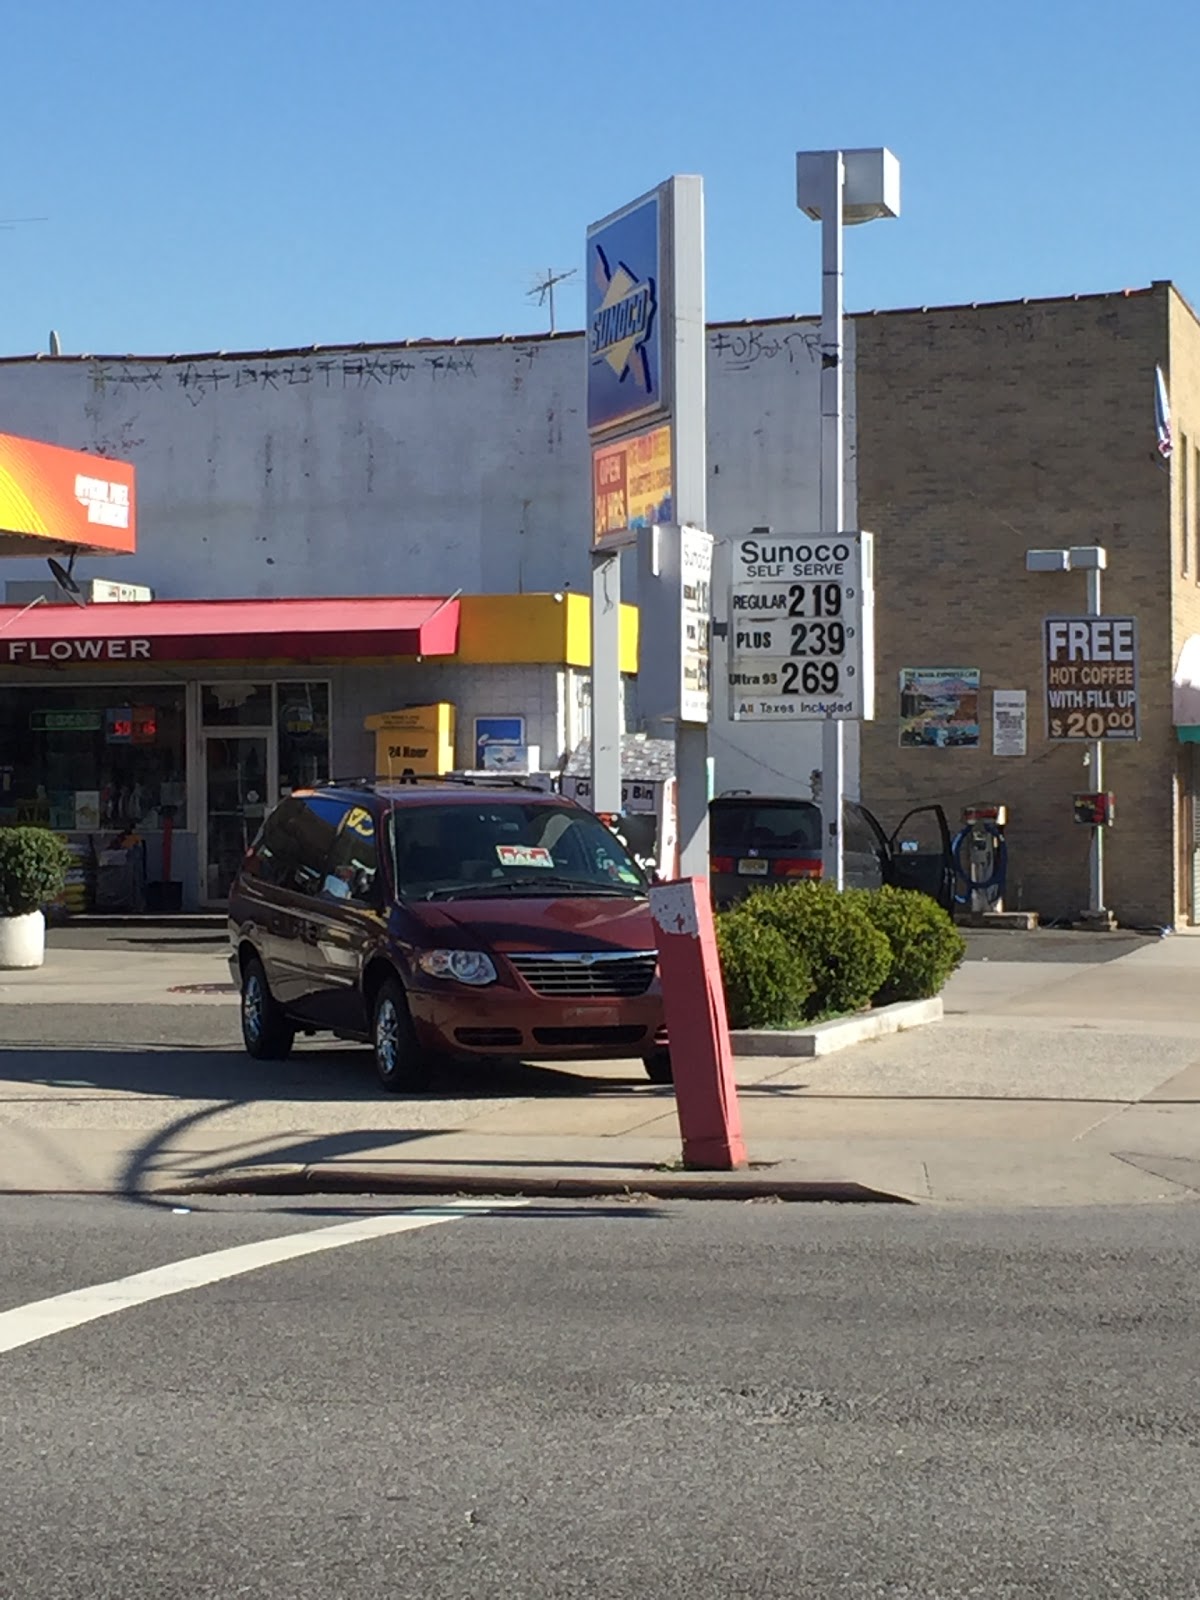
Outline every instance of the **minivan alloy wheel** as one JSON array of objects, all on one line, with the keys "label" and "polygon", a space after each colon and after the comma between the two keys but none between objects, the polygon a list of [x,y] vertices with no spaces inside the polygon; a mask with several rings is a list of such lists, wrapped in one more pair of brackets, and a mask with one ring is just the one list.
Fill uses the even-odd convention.
[{"label": "minivan alloy wheel", "polygon": [[395,1073],[400,1051],[400,1023],[394,1000],[389,995],[381,1001],[376,1018],[375,1043],[381,1069],[390,1076]]},{"label": "minivan alloy wheel", "polygon": [[264,1000],[262,979],[256,970],[248,975],[243,988],[242,1001],[242,1010],[243,1024],[248,1038],[256,1041],[262,1037]]},{"label": "minivan alloy wheel", "polygon": [[397,978],[386,978],[374,1002],[372,1037],[377,1075],[383,1087],[392,1092],[419,1092],[427,1086],[429,1075],[428,1061],[419,1046],[408,1008],[403,988]]},{"label": "minivan alloy wheel", "polygon": [[294,1043],[295,1029],[271,993],[261,961],[257,956],[248,956],[242,975],[240,1012],[244,1046],[249,1056],[261,1060],[282,1060],[288,1056]]}]

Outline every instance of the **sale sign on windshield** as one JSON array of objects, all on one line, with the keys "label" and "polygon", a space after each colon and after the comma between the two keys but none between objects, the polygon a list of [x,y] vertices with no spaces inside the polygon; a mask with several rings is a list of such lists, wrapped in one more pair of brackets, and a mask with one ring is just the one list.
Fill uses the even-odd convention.
[{"label": "sale sign on windshield", "polygon": [[856,720],[874,717],[872,535],[868,533],[778,536],[764,533],[733,542],[727,645],[730,703],[733,720]]}]

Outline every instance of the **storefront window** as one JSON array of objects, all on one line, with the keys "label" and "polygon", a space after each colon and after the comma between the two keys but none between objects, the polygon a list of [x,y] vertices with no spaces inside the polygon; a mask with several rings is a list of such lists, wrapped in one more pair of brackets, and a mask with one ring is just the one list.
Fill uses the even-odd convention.
[{"label": "storefront window", "polygon": [[278,699],[278,779],[281,792],[312,785],[329,777],[329,686],[327,682],[283,681],[276,684]]},{"label": "storefront window", "polygon": [[269,683],[253,683],[230,681],[202,686],[202,718],[205,728],[242,727],[271,727],[273,720],[273,685]]},{"label": "storefront window", "polygon": [[37,688],[0,686],[0,824],[32,823],[64,832],[90,833],[131,828],[154,832],[168,816],[179,827],[185,820],[185,695],[183,685],[129,687],[118,686]]}]

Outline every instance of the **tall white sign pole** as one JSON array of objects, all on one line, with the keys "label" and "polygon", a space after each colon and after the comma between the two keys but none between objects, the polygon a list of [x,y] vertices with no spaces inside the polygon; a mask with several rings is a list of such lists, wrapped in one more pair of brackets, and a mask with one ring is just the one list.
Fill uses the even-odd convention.
[{"label": "tall white sign pole", "polygon": [[[709,877],[708,774],[709,740],[708,634],[711,628],[711,549],[707,513],[706,329],[703,189],[700,177],[685,177],[672,180],[670,215],[673,306],[673,389],[674,523],[681,525],[678,535],[681,590],[667,601],[674,629],[683,629],[677,644],[672,641],[672,708],[676,713],[675,730],[679,851],[682,876]],[[703,653],[702,685],[685,686],[689,648],[685,610],[691,613],[694,641]],[[700,590],[688,599],[682,589]]]},{"label": "tall white sign pole", "polygon": [[620,550],[636,546],[638,553],[639,654],[637,684],[639,730],[674,741],[680,865],[684,876],[708,876],[708,744],[712,542],[707,530],[707,509],[703,188],[699,176],[678,175],[588,229],[588,419],[593,455],[593,805],[598,811],[621,809],[619,636]]},{"label": "tall white sign pole", "polygon": [[[833,535],[844,531],[843,209],[845,168],[841,150],[826,152],[821,211],[822,279],[820,343],[821,359],[820,390],[820,533]],[[840,890],[844,887],[844,849],[842,824],[845,787],[845,757],[844,722],[839,718],[828,718],[822,725],[822,809],[825,819],[824,876]]]}]

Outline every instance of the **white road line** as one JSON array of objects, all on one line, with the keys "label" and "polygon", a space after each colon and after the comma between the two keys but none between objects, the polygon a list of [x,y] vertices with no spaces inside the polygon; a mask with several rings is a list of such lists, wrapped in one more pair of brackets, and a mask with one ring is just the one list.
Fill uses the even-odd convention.
[{"label": "white road line", "polygon": [[0,1313],[0,1354],[123,1310],[248,1273],[270,1265],[393,1234],[412,1231],[525,1203],[519,1200],[460,1201],[451,1206],[369,1216],[333,1226],[268,1239],[187,1258],[157,1268],[30,1303]]}]

